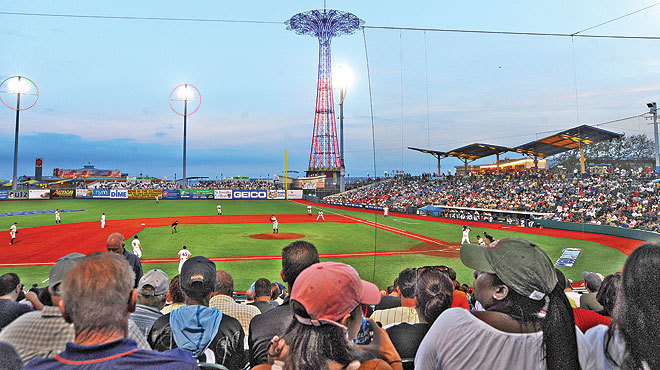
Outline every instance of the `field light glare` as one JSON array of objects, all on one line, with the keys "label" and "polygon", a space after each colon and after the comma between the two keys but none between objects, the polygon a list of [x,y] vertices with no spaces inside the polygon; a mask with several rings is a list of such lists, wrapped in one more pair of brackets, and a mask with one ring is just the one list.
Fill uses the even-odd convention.
[{"label": "field light glare", "polygon": [[335,87],[342,89],[347,89],[351,85],[353,81],[353,77],[350,70],[346,66],[342,65],[338,65],[335,69],[333,73],[333,78],[335,83]]},{"label": "field light glare", "polygon": [[23,94],[28,93],[31,89],[31,83],[25,78],[21,78],[17,76],[11,79],[7,82],[8,89],[10,93],[19,94]]},{"label": "field light glare", "polygon": [[195,97],[195,93],[193,88],[188,86],[186,86],[178,89],[176,94],[178,98],[185,100],[190,100],[194,98]]}]

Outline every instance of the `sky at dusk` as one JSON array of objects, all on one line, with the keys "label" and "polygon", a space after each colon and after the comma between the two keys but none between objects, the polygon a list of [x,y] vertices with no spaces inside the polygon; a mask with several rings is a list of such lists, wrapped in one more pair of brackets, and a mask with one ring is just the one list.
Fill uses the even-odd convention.
[{"label": "sky at dusk", "polygon": [[[188,176],[236,176],[269,177],[283,170],[283,151],[288,150],[289,170],[305,171],[308,164],[314,116],[318,59],[318,41],[287,30],[284,22],[296,13],[323,8],[323,1],[231,2],[205,1],[185,2],[139,1],[89,2],[65,1],[0,2],[0,81],[15,75],[26,75],[38,85],[40,95],[36,106],[20,113],[19,174],[34,175],[34,158],[44,157],[44,174],[50,175],[53,168],[80,168],[88,162],[102,169],[119,169],[132,175],[181,176],[183,120],[169,108],[168,95],[179,83],[193,83],[202,94],[200,110],[188,118]],[[405,148],[411,146],[447,151],[476,141],[513,147],[580,124],[597,124],[645,113],[647,102],[660,100],[660,40],[532,36],[367,28],[332,40],[332,67],[342,64],[352,71],[353,79],[345,101],[345,172],[353,177],[401,169],[414,174],[436,171],[435,158]],[[655,4],[651,1],[569,1],[446,2],[436,1],[327,1],[328,8],[351,12],[364,20],[366,26],[556,33],[571,34]],[[595,35],[660,36],[660,6],[655,6],[582,33]],[[12,179],[15,112],[0,105],[0,179]],[[653,133],[649,119],[640,117],[600,126],[609,130],[626,134]],[[276,22],[270,23],[48,17],[5,13],[25,13]],[[443,159],[443,172],[461,164],[457,159]],[[485,158],[474,163],[492,163],[495,158]]]}]

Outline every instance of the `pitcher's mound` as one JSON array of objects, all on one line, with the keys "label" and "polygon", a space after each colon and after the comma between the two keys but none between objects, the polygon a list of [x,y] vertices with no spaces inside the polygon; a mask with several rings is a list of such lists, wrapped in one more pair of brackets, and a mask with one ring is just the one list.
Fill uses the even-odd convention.
[{"label": "pitcher's mound", "polygon": [[266,233],[249,235],[250,238],[266,240],[284,240],[297,239],[301,239],[306,236],[302,234],[286,233],[270,233]]},{"label": "pitcher's mound", "polygon": [[410,250],[420,254],[433,256],[446,257],[456,258],[460,256],[460,243],[453,243],[439,244],[426,243],[412,246]]}]

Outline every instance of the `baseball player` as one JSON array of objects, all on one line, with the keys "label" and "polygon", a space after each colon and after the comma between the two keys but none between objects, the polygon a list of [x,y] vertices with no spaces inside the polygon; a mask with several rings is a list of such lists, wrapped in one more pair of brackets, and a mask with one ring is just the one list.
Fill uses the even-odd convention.
[{"label": "baseball player", "polygon": [[102,213],[101,220],[101,228],[104,229],[105,227],[106,221],[106,217],[105,213]]},{"label": "baseball player", "polygon": [[17,227],[17,222],[13,222],[15,223],[10,227],[10,232],[11,240],[9,244],[13,246],[14,242],[17,232],[18,234]]},{"label": "baseball player", "polygon": [[484,231],[483,234],[485,238],[489,240],[489,244],[494,242],[495,240],[491,235],[487,234],[488,233]]},{"label": "baseball player", "polygon": [[477,235],[477,244],[483,246],[485,246],[486,245],[483,239],[480,235]]},{"label": "baseball player", "polygon": [[56,209],[55,214],[55,220],[56,224],[61,223],[60,217],[60,213],[59,209]]},{"label": "baseball player", "polygon": [[177,219],[176,221],[171,224],[171,234],[178,233],[177,229],[178,221]]},{"label": "baseball player", "polygon": [[462,233],[462,237],[461,244],[468,243],[468,244],[470,243],[469,238],[469,233],[471,229],[469,227],[465,226],[463,226]]},{"label": "baseball player", "polygon": [[317,221],[318,221],[320,217],[322,221],[326,220],[324,218],[323,211],[321,210],[319,210],[316,220]]},{"label": "baseball player", "polygon": [[217,213],[218,215],[222,215],[222,208],[220,204],[218,204],[217,207]]},{"label": "baseball player", "polygon": [[155,203],[158,204],[159,204],[159,197],[157,194],[155,197]]},{"label": "baseball player", "polygon": [[181,271],[183,265],[192,255],[190,251],[188,251],[186,246],[184,245],[180,251],[178,252],[178,256],[180,260],[179,266],[178,269],[180,275]]},{"label": "baseball player", "polygon": [[142,256],[143,249],[142,249],[140,241],[138,239],[138,235],[136,235],[135,234],[134,239],[132,242],[132,246],[133,254],[134,254],[139,258],[143,257]]},{"label": "baseball player", "polygon": [[383,211],[383,215],[384,217],[388,217],[388,215],[389,209],[387,205],[385,207],[384,205]]},{"label": "baseball player", "polygon": [[309,216],[312,216],[312,207],[313,206],[309,205],[307,207],[307,212]]},{"label": "baseball player", "polygon": [[278,222],[275,216],[273,214],[272,217],[270,219],[273,225],[273,233],[279,234],[278,226]]}]

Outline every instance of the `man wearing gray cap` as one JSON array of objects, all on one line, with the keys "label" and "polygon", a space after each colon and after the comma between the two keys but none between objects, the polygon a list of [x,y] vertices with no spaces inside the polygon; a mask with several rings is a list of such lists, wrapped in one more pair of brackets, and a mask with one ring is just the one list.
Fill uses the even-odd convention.
[{"label": "man wearing gray cap", "polygon": [[[59,307],[62,293],[61,285],[66,275],[85,255],[78,253],[71,253],[59,259],[51,269],[49,275],[49,292],[52,298],[53,306],[44,306],[43,310],[26,313],[4,328],[0,333],[0,341],[7,342],[14,347],[24,364],[36,358],[52,357],[65,349],[67,342],[72,342],[75,336],[73,324],[66,322]],[[144,336],[133,322],[129,320],[129,337],[135,339],[140,349],[151,349]]]},{"label": "man wearing gray cap", "polygon": [[603,279],[602,275],[596,273],[590,272],[583,272],[582,276],[584,279],[584,284],[588,292],[588,293],[580,295],[579,306],[581,308],[598,312],[603,311],[603,306],[595,299]]},{"label": "man wearing gray cap", "polygon": [[162,316],[161,309],[165,306],[166,294],[169,289],[169,276],[161,270],[157,269],[153,269],[144,274],[138,284],[138,302],[135,310],[130,316],[146,337],[157,319]]}]

